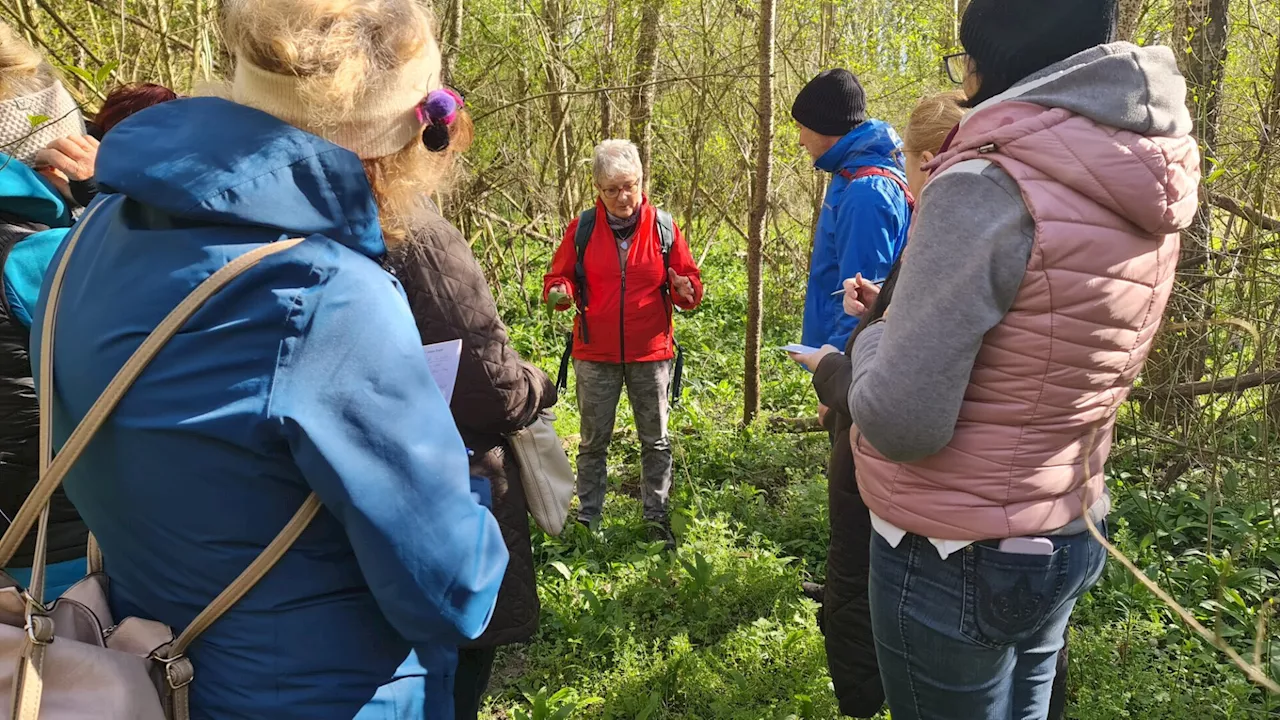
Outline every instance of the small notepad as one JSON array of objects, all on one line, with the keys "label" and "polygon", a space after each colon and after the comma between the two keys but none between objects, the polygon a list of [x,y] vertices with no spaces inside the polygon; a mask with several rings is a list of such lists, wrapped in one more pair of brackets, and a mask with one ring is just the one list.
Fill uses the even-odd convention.
[{"label": "small notepad", "polygon": [[430,372],[446,402],[451,403],[458,372],[462,347],[462,339],[456,339],[448,341],[426,345],[423,348]]}]

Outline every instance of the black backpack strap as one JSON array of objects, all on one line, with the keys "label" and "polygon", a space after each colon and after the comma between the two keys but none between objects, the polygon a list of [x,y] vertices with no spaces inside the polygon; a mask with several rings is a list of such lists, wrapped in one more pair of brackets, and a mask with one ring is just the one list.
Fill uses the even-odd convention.
[{"label": "black backpack strap", "polygon": [[668,212],[659,208],[656,212],[656,223],[659,236],[661,250],[663,255],[664,263],[664,271],[670,269],[670,255],[675,242],[674,220],[672,215]]},{"label": "black backpack strap", "polygon": [[[674,300],[671,295],[670,281],[671,255],[675,240],[674,219],[670,213],[659,208],[656,212],[656,223],[664,265],[662,290],[667,304],[669,323],[674,319]],[[673,329],[673,343],[676,353],[673,365],[671,388],[671,397],[672,405],[678,404],[683,394],[683,378],[684,350],[674,338]]]},{"label": "black backpack strap", "polygon": [[[578,324],[584,344],[590,341],[585,310],[587,304],[587,293],[586,274],[584,262],[585,253],[593,233],[597,214],[596,208],[592,207],[580,214],[574,238],[575,250],[574,284],[575,299],[578,310]],[[565,348],[562,354],[556,385],[558,391],[566,391],[574,344],[574,335],[572,331],[568,334]]]},{"label": "black backpack strap", "polygon": [[671,388],[671,402],[673,406],[678,405],[683,396],[683,383],[684,351],[683,347],[673,339],[676,355],[674,361]]},{"label": "black backpack strap", "polygon": [[566,345],[561,357],[559,369],[556,382],[557,391],[562,392],[567,390],[569,370],[572,358],[572,353],[574,346],[574,337],[571,331],[567,337]]},{"label": "black backpack strap", "polygon": [[590,343],[585,310],[587,306],[587,293],[586,274],[584,262],[585,253],[595,227],[597,212],[594,206],[580,214],[574,239],[576,255],[575,270],[575,294],[578,310],[578,321],[584,343]]}]

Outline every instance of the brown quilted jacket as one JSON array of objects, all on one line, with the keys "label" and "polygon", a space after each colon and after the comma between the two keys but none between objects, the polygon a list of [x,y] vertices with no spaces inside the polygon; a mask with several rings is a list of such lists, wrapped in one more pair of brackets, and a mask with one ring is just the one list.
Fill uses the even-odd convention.
[{"label": "brown quilted jacket", "polygon": [[517,467],[503,436],[531,424],[541,410],[556,403],[555,387],[543,371],[524,361],[512,347],[483,273],[462,234],[430,206],[427,219],[406,243],[390,252],[386,266],[402,282],[424,344],[463,339],[463,349],[451,408],[460,433],[472,452],[472,473],[491,480],[494,500],[493,511],[503,533],[510,558],[491,623],[484,634],[466,647],[490,647],[526,641],[537,631],[540,608],[537,594],[526,502]]}]

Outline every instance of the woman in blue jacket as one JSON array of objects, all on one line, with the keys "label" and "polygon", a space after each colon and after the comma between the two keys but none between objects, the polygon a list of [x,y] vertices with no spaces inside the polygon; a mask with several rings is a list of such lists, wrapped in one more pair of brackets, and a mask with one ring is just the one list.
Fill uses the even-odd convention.
[{"label": "woman in blue jacket", "polygon": [[226,97],[179,100],[146,109],[115,127],[100,146],[96,170],[101,193],[68,265],[55,331],[54,441],[63,442],[114,374],[160,320],[202,281],[239,255],[268,243],[300,236],[306,241],[263,262],[224,288],[187,323],[136,382],[67,478],[65,488],[103,548],[115,617],[140,616],[183,628],[258,555],[314,490],[325,508],[271,573],[193,645],[192,718],[330,719],[452,717],[449,659],[460,640],[479,636],[488,622],[508,557],[494,517],[472,495],[466,450],[425,362],[418,333],[400,286],[378,265],[388,246],[404,238],[418,196],[433,189],[441,167],[418,109],[428,92],[439,87],[440,58],[430,21],[413,0],[237,0],[223,4],[224,35],[238,61]]}]

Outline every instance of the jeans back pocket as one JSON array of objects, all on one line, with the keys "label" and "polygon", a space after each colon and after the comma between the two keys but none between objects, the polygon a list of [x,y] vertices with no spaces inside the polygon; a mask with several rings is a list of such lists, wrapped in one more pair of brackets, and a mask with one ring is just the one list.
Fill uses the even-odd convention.
[{"label": "jeans back pocket", "polygon": [[964,604],[961,631],[971,641],[989,647],[1007,646],[1022,641],[1038,630],[1060,604],[1069,568],[1069,548],[1061,547],[1048,555],[1032,555],[1007,553],[983,544],[974,544],[964,550]]}]

